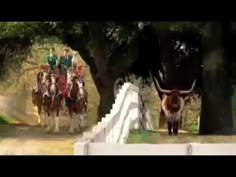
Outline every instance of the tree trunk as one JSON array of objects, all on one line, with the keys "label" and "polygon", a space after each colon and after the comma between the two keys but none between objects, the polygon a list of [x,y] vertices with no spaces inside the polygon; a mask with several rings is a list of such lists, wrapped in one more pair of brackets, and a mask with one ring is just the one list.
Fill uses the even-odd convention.
[{"label": "tree trunk", "polygon": [[231,101],[230,99],[229,90],[230,84],[227,75],[226,60],[224,56],[223,42],[223,26],[219,23],[210,23],[206,24],[203,35],[203,49],[205,52],[203,60],[203,80],[202,103],[201,108],[200,129],[199,134],[208,134],[229,133],[233,126],[232,117]]},{"label": "tree trunk", "polygon": [[109,114],[112,107],[112,105],[114,102],[113,83],[114,85],[115,79],[111,77],[111,73],[105,72],[101,75],[98,77],[91,72],[93,79],[95,83],[95,84],[100,96],[100,101],[98,109],[98,121],[99,121],[106,115],[104,114]]}]

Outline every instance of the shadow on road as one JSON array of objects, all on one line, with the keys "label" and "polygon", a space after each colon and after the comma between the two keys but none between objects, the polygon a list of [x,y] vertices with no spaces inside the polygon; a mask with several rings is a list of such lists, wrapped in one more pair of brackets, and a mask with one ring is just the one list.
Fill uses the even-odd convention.
[{"label": "shadow on road", "polygon": [[66,138],[70,138],[68,139],[75,138],[76,138],[80,136],[82,132],[86,131],[89,127],[87,126],[83,127],[80,132],[74,133],[75,134],[70,134],[68,133],[69,127],[61,127],[59,133],[46,133],[44,127],[35,126],[31,126],[22,124],[15,125],[11,124],[0,124],[0,140],[7,138],[26,139],[32,139],[36,140],[37,139],[42,139],[63,140]]}]

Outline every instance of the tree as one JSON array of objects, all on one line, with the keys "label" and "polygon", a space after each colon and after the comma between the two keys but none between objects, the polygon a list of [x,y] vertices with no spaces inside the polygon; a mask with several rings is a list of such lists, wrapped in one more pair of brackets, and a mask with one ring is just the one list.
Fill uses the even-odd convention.
[{"label": "tree", "polygon": [[228,61],[227,54],[224,49],[224,43],[225,45],[224,37],[227,33],[225,25],[218,23],[206,23],[203,33],[203,48],[205,52],[203,62],[203,81],[202,104],[201,116],[200,125],[200,134],[228,133],[232,132],[233,124],[232,116],[231,101],[230,97],[231,95],[229,77],[228,73],[230,64],[226,61]]},{"label": "tree", "polygon": [[[44,38],[51,35],[57,36],[63,40],[63,42],[75,50],[79,51],[81,56],[90,67],[91,73],[96,86],[101,98],[100,100],[99,117],[101,117],[108,113],[114,101],[113,88],[113,84],[117,77],[125,73],[129,70],[130,64],[134,61],[137,50],[136,44],[133,39],[135,38],[135,32],[138,28],[136,23],[116,23],[108,22],[110,23],[84,22],[1,22],[0,27],[1,31],[0,36],[0,42],[7,47],[2,47],[2,69],[9,67],[9,63],[14,63],[14,68],[17,62],[17,68],[21,68],[22,61],[26,59],[29,53],[31,45],[35,41],[36,37]],[[9,49],[9,44],[13,44],[11,48],[21,47],[16,51],[10,51],[9,55],[6,51]],[[17,57],[21,51],[22,55],[17,58]],[[8,60],[10,54],[12,59],[13,60]],[[7,70],[1,70],[3,74]]]},{"label": "tree", "polygon": [[[157,30],[156,31],[158,34],[160,42],[160,57],[161,67],[159,67],[163,75],[162,79],[158,78],[158,73],[154,74],[160,82],[161,87],[168,89],[189,89],[194,79],[197,79],[197,83],[194,91],[201,89],[201,73],[202,53],[200,45],[201,45],[201,30],[204,23],[198,22],[172,22],[170,23],[164,22],[154,24],[154,26]],[[160,119],[159,126],[164,128],[165,120],[163,116],[163,112],[161,110],[160,115]],[[162,97],[161,92],[158,96]]]},{"label": "tree", "polygon": [[[20,63],[27,57],[25,57],[35,40],[35,36],[42,39],[52,35],[58,36],[66,44],[74,50],[77,50],[85,61],[90,67],[91,74],[101,98],[100,103],[100,118],[109,112],[114,101],[113,88],[113,84],[117,78],[130,72],[135,72],[142,68],[144,73],[139,73],[146,76],[150,69],[153,70],[155,75],[158,76],[158,71],[164,65],[163,71],[166,80],[161,84],[168,89],[175,88],[184,89],[188,89],[197,73],[199,74],[201,62],[201,52],[190,53],[200,46],[193,41],[199,41],[198,37],[203,33],[203,41],[202,45],[204,50],[203,71],[204,84],[202,96],[202,109],[200,125],[200,133],[205,134],[213,133],[221,129],[228,128],[232,128],[232,119],[230,107],[230,96],[228,95],[229,83],[227,80],[227,61],[223,54],[222,38],[224,33],[222,26],[216,23],[186,22],[155,22],[149,23],[127,22],[0,22],[0,43],[1,47],[0,54],[1,73],[8,63],[13,63],[20,68]],[[172,41],[187,41],[191,43],[184,53],[178,50],[181,45],[176,48]],[[181,67],[176,68],[181,62]],[[215,108],[221,106],[221,110]],[[189,58],[191,58],[191,62],[189,64]],[[159,81],[161,77],[157,77]]]},{"label": "tree", "polygon": [[[100,118],[110,111],[111,107],[114,102],[113,88],[115,80],[121,75],[128,72],[131,64],[136,60],[137,54],[137,46],[135,41],[135,37],[138,27],[131,23],[108,23],[91,22],[87,23],[67,23],[63,25],[66,25],[63,39],[71,48],[79,51],[81,56],[90,67],[90,70],[94,81],[100,96],[99,116]],[[77,30],[80,33],[76,33]]]}]

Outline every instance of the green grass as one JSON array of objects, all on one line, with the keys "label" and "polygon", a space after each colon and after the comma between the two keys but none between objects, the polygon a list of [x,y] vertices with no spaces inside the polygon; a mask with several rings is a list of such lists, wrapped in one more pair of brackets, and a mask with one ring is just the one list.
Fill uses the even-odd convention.
[{"label": "green grass", "polygon": [[0,116],[0,124],[8,124],[13,123],[13,119],[6,115],[2,114]]},{"label": "green grass", "polygon": [[128,144],[135,144],[135,143],[139,144],[143,143],[154,144],[176,144],[195,143],[236,143],[236,135],[232,135],[228,136],[221,135],[201,136],[197,134],[191,133],[181,133],[177,136],[169,136],[167,132],[158,132],[140,131],[131,131],[131,132],[128,138]]},{"label": "green grass", "polygon": [[157,134],[149,131],[139,130],[134,130],[132,132],[131,130],[128,140],[128,142],[126,142],[131,144],[134,143],[152,143],[156,142],[153,140],[156,138]]}]

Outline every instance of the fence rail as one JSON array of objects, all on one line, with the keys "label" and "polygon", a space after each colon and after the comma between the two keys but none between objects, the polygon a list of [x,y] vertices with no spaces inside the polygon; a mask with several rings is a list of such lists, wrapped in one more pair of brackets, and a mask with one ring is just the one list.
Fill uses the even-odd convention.
[{"label": "fence rail", "polygon": [[118,144],[96,143],[92,143],[87,142],[83,143],[76,143],[74,148],[75,150],[74,154],[79,155],[236,155],[236,144],[198,144],[194,143],[186,144]]},{"label": "fence rail", "polygon": [[145,112],[145,115],[140,108],[144,106],[140,104],[139,88],[134,85],[129,83],[125,83],[119,91],[116,97],[115,101],[109,114],[108,114],[89,132],[84,133],[82,138],[83,142],[92,142],[97,143],[95,142],[116,143],[126,143],[129,133],[131,129],[140,128],[142,123],[142,127],[149,129],[152,129],[149,112]]}]

